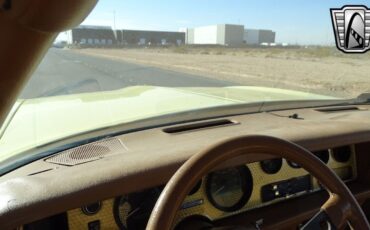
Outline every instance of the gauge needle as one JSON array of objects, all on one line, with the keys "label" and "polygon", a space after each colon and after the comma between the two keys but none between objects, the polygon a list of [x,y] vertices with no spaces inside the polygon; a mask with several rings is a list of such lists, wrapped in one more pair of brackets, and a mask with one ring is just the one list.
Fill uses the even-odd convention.
[{"label": "gauge needle", "polygon": [[129,213],[126,218],[128,218],[135,213],[140,210],[141,206],[138,207]]},{"label": "gauge needle", "polygon": [[214,195],[215,193],[215,195],[222,191],[225,187],[226,186],[223,186],[221,187],[215,191]]}]

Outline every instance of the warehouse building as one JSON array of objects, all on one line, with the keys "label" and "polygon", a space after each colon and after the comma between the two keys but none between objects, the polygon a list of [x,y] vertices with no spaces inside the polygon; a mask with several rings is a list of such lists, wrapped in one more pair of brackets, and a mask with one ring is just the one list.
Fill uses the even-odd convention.
[{"label": "warehouse building", "polygon": [[253,45],[270,44],[275,43],[275,37],[276,33],[271,30],[251,29],[246,29],[244,32],[244,42],[248,45]]},{"label": "warehouse building", "polygon": [[67,44],[76,44],[90,46],[100,46],[123,45],[180,45],[185,43],[185,32],[175,32],[153,31],[127,30],[112,30],[112,28],[108,26],[90,26],[82,25],[67,32]]},{"label": "warehouse building", "polygon": [[238,46],[243,45],[244,26],[242,25],[220,24],[219,25],[215,25],[199,27],[188,29],[186,31],[186,44],[212,45]]},{"label": "warehouse building", "polygon": [[67,32],[67,43],[70,44],[76,44],[96,46],[100,46],[111,45],[116,44],[116,39],[115,34],[111,27],[107,26],[94,26],[80,25],[80,26],[71,30]]},{"label": "warehouse building", "polygon": [[181,45],[185,43],[185,32],[177,32],[155,31],[151,31],[131,30],[116,30],[116,36],[118,44],[129,45]]},{"label": "warehouse building", "polygon": [[271,44],[275,42],[275,32],[268,30],[244,29],[243,25],[221,24],[217,25],[213,25],[186,29],[186,32],[149,31],[135,30],[112,30],[112,28],[108,26],[92,26],[82,25],[67,32],[67,44],[77,44],[85,46],[110,46],[117,45],[121,46],[128,45],[180,45],[184,44],[207,45],[240,46],[244,44],[251,45]]}]

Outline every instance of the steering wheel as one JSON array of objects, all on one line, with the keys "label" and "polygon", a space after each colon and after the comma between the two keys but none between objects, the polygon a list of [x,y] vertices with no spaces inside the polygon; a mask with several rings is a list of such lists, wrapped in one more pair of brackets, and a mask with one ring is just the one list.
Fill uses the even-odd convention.
[{"label": "steering wheel", "polygon": [[348,222],[355,229],[370,229],[369,224],[360,206],[353,195],[348,188],[338,176],[319,159],[307,150],[291,142],[273,137],[265,136],[244,136],[228,140],[204,151],[194,155],[183,164],[172,177],[163,190],[151,214],[147,227],[148,230],[162,230],[171,229],[177,212],[182,204],[188,193],[197,182],[207,173],[222,163],[232,158],[244,155],[259,154],[267,154],[288,159],[300,165],[320,181],[329,192],[329,199],[321,206],[320,211],[302,228],[306,230],[311,229],[320,229],[321,223],[329,223],[333,227],[339,229],[344,228]]}]

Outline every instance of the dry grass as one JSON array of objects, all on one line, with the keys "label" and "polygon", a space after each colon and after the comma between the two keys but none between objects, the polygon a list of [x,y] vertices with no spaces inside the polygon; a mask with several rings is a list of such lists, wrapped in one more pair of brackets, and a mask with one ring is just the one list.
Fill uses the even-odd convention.
[{"label": "dry grass", "polygon": [[221,55],[246,56],[262,56],[267,57],[286,58],[290,59],[299,58],[299,59],[306,58],[321,58],[336,57],[356,59],[370,59],[370,53],[360,55],[352,54],[345,54],[340,51],[338,51],[336,47],[323,47],[319,46],[305,47],[263,47],[255,48],[257,47],[234,48],[228,48],[216,46],[212,47],[181,46],[177,47],[161,48],[151,48],[147,49],[148,52],[169,53],[194,54],[203,54],[210,55],[208,54]]},{"label": "dry grass", "polygon": [[182,72],[194,74],[244,85],[255,85],[293,89],[341,97],[353,97],[365,91],[370,91],[370,54],[356,55],[343,54],[334,47],[296,47],[290,48],[274,47],[256,48],[252,47],[236,48],[180,46],[182,47],[121,49],[84,49],[75,51],[86,54],[99,56],[112,59],[157,67]]}]

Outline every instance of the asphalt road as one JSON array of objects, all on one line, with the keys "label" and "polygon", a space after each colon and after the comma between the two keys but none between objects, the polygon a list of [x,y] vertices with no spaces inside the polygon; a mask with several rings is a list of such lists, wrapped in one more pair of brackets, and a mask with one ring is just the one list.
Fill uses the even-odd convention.
[{"label": "asphalt road", "polygon": [[19,98],[31,98],[90,92],[111,90],[138,85],[149,85],[171,87],[216,87],[233,85],[232,83],[213,80],[205,77],[194,75],[181,73],[148,66],[140,65],[96,57],[79,54],[66,50],[51,48],[27,84]]}]

